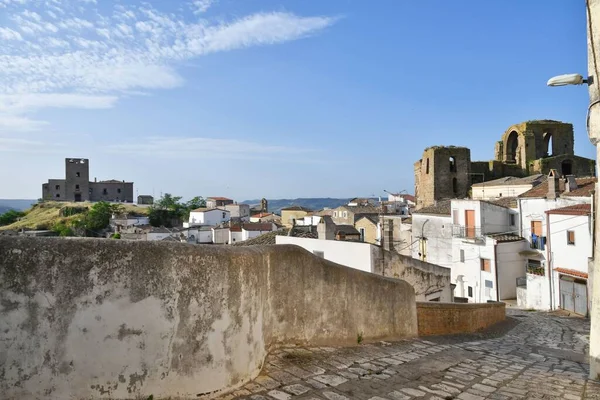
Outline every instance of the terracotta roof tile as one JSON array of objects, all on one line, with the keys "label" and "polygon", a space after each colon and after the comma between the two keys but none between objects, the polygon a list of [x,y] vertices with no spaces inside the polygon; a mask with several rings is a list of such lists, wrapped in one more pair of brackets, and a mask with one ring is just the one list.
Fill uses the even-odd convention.
[{"label": "terracotta roof tile", "polygon": [[575,270],[563,268],[555,268],[554,270],[560,273],[582,278],[586,279],[588,278],[588,274],[587,273]]},{"label": "terracotta roof tile", "polygon": [[581,215],[583,216],[591,214],[591,204],[577,204],[569,206],[546,211],[547,214],[572,215]]},{"label": "terracotta roof tile", "polygon": [[220,197],[216,196],[218,197],[207,197],[207,200],[211,200],[224,201],[232,201],[234,200],[224,197]]},{"label": "terracotta roof tile", "polygon": [[429,206],[413,211],[413,214],[426,214],[447,215],[451,215],[451,200],[439,200],[433,205]]},{"label": "terracotta roof tile", "polygon": [[271,223],[244,223],[241,228],[244,230],[251,231],[271,231],[273,227]]},{"label": "terracotta roof tile", "polygon": [[[581,178],[576,178],[576,182],[578,186],[578,188],[571,192],[567,193],[561,190],[561,196],[578,197],[589,197],[595,188],[596,177],[583,177]],[[542,183],[526,192],[525,192],[518,196],[521,198],[546,198],[548,190],[547,177],[542,181]],[[560,187],[563,187],[562,183]]]}]

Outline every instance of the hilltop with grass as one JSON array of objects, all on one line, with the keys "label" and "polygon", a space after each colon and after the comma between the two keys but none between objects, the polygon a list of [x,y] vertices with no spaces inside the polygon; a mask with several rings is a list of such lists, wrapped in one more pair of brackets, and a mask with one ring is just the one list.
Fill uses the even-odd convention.
[{"label": "hilltop with grass", "polygon": [[[20,211],[12,210],[5,213],[0,216],[0,230],[18,230],[22,229],[31,230],[51,230],[61,225],[69,226],[72,222],[79,220],[90,212],[95,205],[103,203],[79,202],[65,202],[45,201],[33,205],[32,207],[24,211]],[[149,211],[148,207],[139,206],[132,204],[121,203],[109,205],[115,209],[105,207],[108,212],[116,211],[126,213],[130,215],[147,215]]]}]

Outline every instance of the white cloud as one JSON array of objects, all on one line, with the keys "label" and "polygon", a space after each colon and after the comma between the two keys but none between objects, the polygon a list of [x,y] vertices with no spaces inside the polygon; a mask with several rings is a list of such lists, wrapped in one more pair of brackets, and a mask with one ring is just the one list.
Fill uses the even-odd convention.
[{"label": "white cloud", "polygon": [[112,153],[131,154],[156,157],[186,159],[184,158],[223,159],[264,159],[283,158],[287,160],[294,156],[299,156],[301,160],[314,153],[318,150],[312,149],[270,145],[266,145],[262,143],[229,139],[222,139],[199,137],[150,137],[141,142],[119,144],[108,146],[107,150]]},{"label": "white cloud", "polygon": [[194,14],[198,14],[205,13],[211,6],[211,5],[215,3],[215,0],[193,0],[191,4]]},{"label": "white cloud", "polygon": [[15,40],[19,41],[23,39],[20,33],[9,28],[4,28],[0,27],[0,39],[5,40]]},{"label": "white cloud", "polygon": [[36,131],[40,129],[48,123],[44,121],[38,121],[16,115],[0,113],[0,133],[7,132],[9,133],[14,132],[25,132]]},{"label": "white cloud", "polygon": [[[5,127],[12,125],[32,129],[40,126],[40,122],[25,118],[22,114],[49,107],[104,108],[113,106],[119,96],[156,89],[169,89],[184,83],[176,69],[185,61],[212,53],[287,42],[315,34],[335,23],[336,18],[324,16],[306,17],[284,12],[257,13],[226,21],[211,21],[204,19],[190,22],[186,15],[162,12],[143,2],[136,6],[119,5],[98,9],[92,0],[0,0],[0,6],[8,24],[0,26],[0,111]],[[206,11],[215,1],[203,0],[190,3],[198,13]]]}]

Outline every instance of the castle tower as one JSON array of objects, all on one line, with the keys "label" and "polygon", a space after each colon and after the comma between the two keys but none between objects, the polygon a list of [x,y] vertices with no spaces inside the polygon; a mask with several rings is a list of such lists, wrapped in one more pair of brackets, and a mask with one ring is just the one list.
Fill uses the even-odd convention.
[{"label": "castle tower", "polygon": [[261,212],[263,213],[267,213],[268,211],[268,203],[267,199],[263,198],[261,200]]},{"label": "castle tower", "polygon": [[65,161],[65,200],[70,201],[89,201],[90,196],[89,189],[89,160],[80,158],[67,158]]},{"label": "castle tower", "polygon": [[471,166],[470,149],[463,147],[447,146],[449,147],[435,146],[425,149],[421,160],[417,161],[414,165],[415,177],[415,192],[417,208],[421,208],[434,204],[437,200],[467,197],[471,184]]}]

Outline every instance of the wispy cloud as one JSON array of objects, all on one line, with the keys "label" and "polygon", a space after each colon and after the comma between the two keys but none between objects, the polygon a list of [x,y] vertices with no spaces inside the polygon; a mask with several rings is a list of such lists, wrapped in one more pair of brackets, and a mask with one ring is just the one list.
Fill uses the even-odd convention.
[{"label": "wispy cloud", "polygon": [[263,159],[284,159],[288,161],[296,161],[313,162],[320,151],[316,149],[263,144],[249,141],[200,137],[146,137],[143,142],[127,143],[112,145],[107,147],[107,151],[111,153],[129,154],[162,158],[191,159],[217,159],[240,160]]},{"label": "wispy cloud", "polygon": [[[113,9],[97,8],[95,0],[0,0],[0,7],[9,24],[0,27],[0,118],[10,122],[9,115],[21,114],[45,107],[107,108],[113,106],[120,95],[137,91],[173,88],[184,83],[176,68],[184,61],[212,53],[287,42],[318,33],[336,21],[335,17],[321,16],[306,17],[284,12],[257,13],[226,21],[210,21],[204,18],[190,22],[189,16],[163,12],[144,2],[134,6],[117,5]],[[195,13],[205,13],[215,1],[209,0],[196,0],[189,3]],[[26,127],[26,117],[20,119]]]},{"label": "wispy cloud", "polygon": [[204,13],[217,1],[213,0],[193,0],[191,4],[194,14],[199,14]]}]

